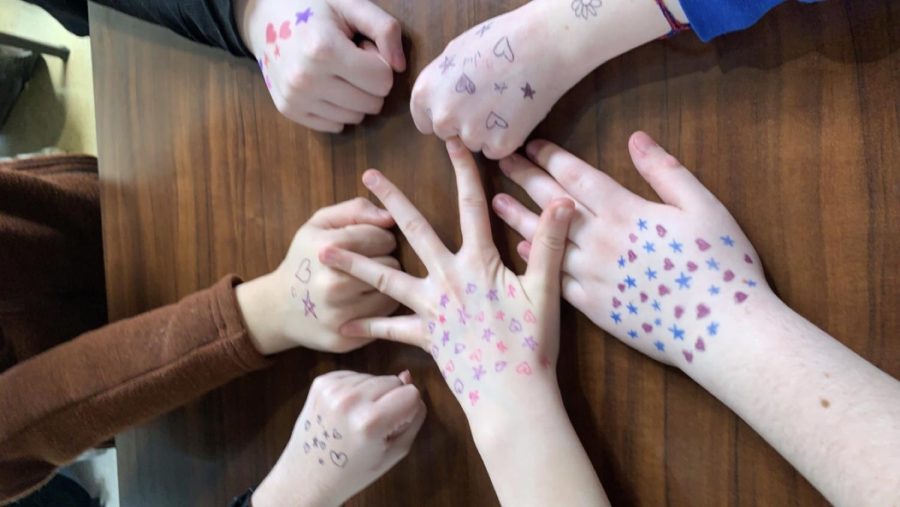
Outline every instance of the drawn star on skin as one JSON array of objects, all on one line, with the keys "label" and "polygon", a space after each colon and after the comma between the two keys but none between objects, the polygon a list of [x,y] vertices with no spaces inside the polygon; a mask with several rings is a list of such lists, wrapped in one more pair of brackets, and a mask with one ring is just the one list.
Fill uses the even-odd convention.
[{"label": "drawn star on skin", "polygon": [[534,339],[532,336],[529,336],[524,338],[523,346],[527,347],[533,351],[537,349],[538,344]]},{"label": "drawn star on skin", "polygon": [[718,271],[719,269],[719,263],[713,258],[711,258],[706,261],[707,266],[710,270],[714,270]]},{"label": "drawn star on skin", "polygon": [[485,23],[478,31],[479,37],[483,37],[486,32],[491,29],[491,23]]},{"label": "drawn star on skin", "polygon": [[485,369],[484,369],[483,365],[479,364],[478,366],[473,368],[473,369],[475,380],[481,380],[481,377],[485,375],[486,373]]},{"label": "drawn star on skin", "polygon": [[611,311],[610,316],[616,324],[617,324],[621,323],[622,319],[620,314],[616,312],[612,312]]},{"label": "drawn star on skin", "polygon": [[624,281],[628,287],[633,288],[637,287],[636,286],[636,280],[629,275]]},{"label": "drawn star on skin", "polygon": [[318,318],[315,312],[315,307],[316,307],[315,303],[311,300],[310,296],[310,292],[307,290],[305,298],[303,299],[304,309],[304,316],[312,315],[315,319],[319,319]]},{"label": "drawn star on skin", "polygon": [[709,295],[718,295],[720,292],[720,288],[714,285],[713,285],[709,288],[708,292],[711,294]]},{"label": "drawn star on skin", "polygon": [[500,94],[502,95],[508,88],[507,84],[504,82],[502,83],[494,83],[494,90]]},{"label": "drawn star on skin", "polygon": [[655,318],[654,324],[657,326],[662,326],[662,320],[658,318],[656,320]]},{"label": "drawn star on skin", "polygon": [[443,74],[447,74],[446,73],[450,68],[455,67],[454,61],[455,57],[445,56],[444,61],[440,65],[441,70]]},{"label": "drawn star on skin", "polygon": [[657,272],[648,267],[645,273],[646,277],[647,275],[648,280],[652,280],[657,278]]},{"label": "drawn star on skin", "polygon": [[296,13],[296,18],[295,25],[299,25],[301,23],[307,23],[311,17],[312,17],[313,13],[311,8],[307,8],[305,11]]},{"label": "drawn star on skin", "polygon": [[652,308],[656,311],[661,311],[661,306],[658,300],[654,300],[652,304]]},{"label": "drawn star on skin", "polygon": [[707,328],[707,330],[710,336],[716,336],[718,331],[719,324],[716,322],[712,322]]},{"label": "drawn star on skin", "polygon": [[677,325],[673,324],[673,326],[667,329],[673,334],[673,339],[678,340],[684,340],[684,336],[685,330],[683,329],[678,328]]},{"label": "drawn star on skin", "polygon": [[665,345],[660,341],[656,341],[654,344],[654,345],[658,351],[662,351],[661,352],[665,350]]},{"label": "drawn star on skin", "polygon": [[627,334],[630,338],[634,339],[638,338],[638,333],[634,330],[630,330]]},{"label": "drawn star on skin", "polygon": [[534,100],[534,97],[536,93],[536,89],[535,91],[531,86],[530,83],[526,82],[526,86],[521,88],[523,92],[523,99],[529,99]]},{"label": "drawn star on skin", "polygon": [[487,292],[487,299],[491,301],[498,301],[499,299],[496,289],[492,289]]},{"label": "drawn star on skin", "polygon": [[637,223],[637,227],[638,226],[640,230],[647,230],[647,221],[643,219],[639,219]]},{"label": "drawn star on skin", "polygon": [[440,305],[442,308],[446,308],[448,303],[449,303],[449,297],[445,294],[441,296],[440,301]]},{"label": "drawn star on skin", "polygon": [[731,235],[725,235],[720,238],[726,246],[730,247],[734,247],[735,245],[735,241],[729,236]]},{"label": "drawn star on skin", "polygon": [[683,245],[684,244],[680,243],[673,239],[673,241],[668,245],[673,251],[673,253],[682,253],[682,249]]},{"label": "drawn star on skin", "polygon": [[626,261],[624,257],[625,256],[620,256],[619,260],[617,261],[618,265],[620,268],[624,268],[626,265]]},{"label": "drawn star on skin", "polygon": [[627,308],[630,314],[636,315],[638,314],[638,310],[636,306],[631,303],[629,303],[626,308]]},{"label": "drawn star on skin", "polygon": [[675,280],[679,287],[679,289],[690,289],[690,284],[692,277],[687,276],[681,271],[680,277]]},{"label": "drawn star on skin", "polygon": [[655,251],[655,246],[652,242],[648,241],[643,245],[643,249],[648,253],[654,253]]},{"label": "drawn star on skin", "polygon": [[492,336],[494,336],[494,332],[490,329],[484,329],[482,339],[486,341],[490,342]]},{"label": "drawn star on skin", "polygon": [[449,333],[448,331],[444,331],[442,337],[442,343],[445,347],[449,342],[450,340]]},{"label": "drawn star on skin", "polygon": [[752,280],[744,280],[744,283],[749,287],[756,287],[758,283]]}]

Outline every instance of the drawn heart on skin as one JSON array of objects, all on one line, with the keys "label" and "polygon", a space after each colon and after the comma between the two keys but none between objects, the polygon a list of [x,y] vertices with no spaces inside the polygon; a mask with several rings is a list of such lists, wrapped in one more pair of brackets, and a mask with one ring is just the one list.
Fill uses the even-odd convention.
[{"label": "drawn heart on skin", "polygon": [[674,268],[674,264],[669,258],[665,258],[664,261],[664,270],[668,271],[673,269]]},{"label": "drawn heart on skin", "polygon": [[612,304],[614,308],[618,308],[622,305],[621,301],[614,297],[613,296],[612,303]]},{"label": "drawn heart on skin", "polygon": [[693,357],[693,353],[689,351],[685,350],[684,349],[683,354],[688,363],[692,363]]},{"label": "drawn heart on skin", "polygon": [[522,326],[520,322],[516,319],[511,319],[509,326],[509,331],[514,332],[519,332],[522,330]]},{"label": "drawn heart on skin", "polygon": [[304,429],[308,432],[311,426],[311,422],[308,420],[307,420],[304,425]]},{"label": "drawn heart on skin", "polygon": [[667,232],[666,228],[661,225],[657,225],[656,228],[657,233],[660,238],[664,238],[666,236]]},{"label": "drawn heart on skin", "polygon": [[724,281],[728,282],[732,281],[735,277],[735,274],[730,270],[726,270],[724,273],[723,277]]},{"label": "drawn heart on skin", "polygon": [[705,343],[703,339],[702,338],[698,338],[695,344],[695,348],[700,351],[705,351]]},{"label": "drawn heart on skin", "polygon": [[621,283],[617,285],[617,289],[618,288],[620,292],[624,293],[625,291],[625,285]]},{"label": "drawn heart on skin", "polygon": [[436,345],[432,345],[431,350],[432,355],[436,360],[439,354],[439,349]]},{"label": "drawn heart on skin", "polygon": [[311,448],[311,447],[308,443],[304,443],[303,446],[304,451],[307,455],[310,452]]},{"label": "drawn heart on skin", "polygon": [[744,261],[748,264],[753,264],[753,261],[749,254],[745,254],[744,259]]},{"label": "drawn heart on skin", "polygon": [[698,239],[697,238],[696,243],[698,247],[701,251],[705,251],[712,247],[711,246],[711,245],[704,240],[702,239]]},{"label": "drawn heart on skin", "polygon": [[444,368],[446,372],[451,373],[455,371],[455,366],[452,360],[449,360],[445,366],[445,368]]},{"label": "drawn heart on skin", "polygon": [[510,62],[514,62],[515,56],[513,51],[508,37],[503,37],[496,43],[493,50],[493,54],[497,57],[501,57],[506,59]]},{"label": "drawn heart on skin", "polygon": [[684,310],[682,306],[679,305],[675,307],[674,312],[676,319],[680,319],[684,312]]},{"label": "drawn heart on skin", "polygon": [[660,296],[664,296],[670,293],[670,290],[664,285],[660,285],[658,289],[659,294]]},{"label": "drawn heart on skin", "polygon": [[687,268],[689,272],[693,272],[697,270],[699,268],[698,267],[694,262],[690,261],[687,264]]},{"label": "drawn heart on skin", "polygon": [[267,44],[274,44],[277,39],[277,33],[273,24],[269,23],[266,28],[266,40]]},{"label": "drawn heart on skin", "polygon": [[476,362],[481,362],[482,358],[482,353],[481,349],[478,349],[471,354],[470,353],[469,359]]},{"label": "drawn heart on skin", "polygon": [[464,385],[462,381],[460,379],[456,379],[455,383],[454,384],[454,391],[458,394],[462,394],[464,389]]},{"label": "drawn heart on skin", "polygon": [[285,20],[280,27],[279,34],[280,39],[287,39],[291,37],[292,33],[289,22]]},{"label": "drawn heart on skin", "polygon": [[479,401],[479,393],[476,389],[475,391],[470,391],[468,396],[469,396],[470,401],[473,406]]},{"label": "drawn heart on skin", "polygon": [[484,322],[485,318],[484,312],[482,310],[476,317],[476,321],[480,322]]},{"label": "drawn heart on skin", "polygon": [[527,310],[523,316],[523,320],[527,323],[534,324],[538,321],[534,315],[531,310]]},{"label": "drawn heart on skin", "polygon": [[349,459],[346,453],[341,452],[337,452],[332,450],[330,454],[331,459],[334,464],[340,468],[344,468],[347,464]]},{"label": "drawn heart on skin", "polygon": [[466,294],[472,294],[477,291],[477,287],[475,284],[469,283],[468,285],[467,283],[466,291],[465,289]]},{"label": "drawn heart on skin", "polygon": [[637,255],[631,250],[628,251],[628,256],[629,262],[633,263],[637,259]]},{"label": "drawn heart on skin", "polygon": [[428,325],[428,329],[430,334],[433,334],[435,330],[436,326],[435,322],[429,322]]},{"label": "drawn heart on skin", "polygon": [[646,293],[642,292],[640,294],[640,299],[642,303],[645,303],[648,299],[648,297]]},{"label": "drawn heart on skin", "polygon": [[332,436],[334,439],[338,440],[342,439],[342,434],[338,432],[337,428],[333,429]]},{"label": "drawn heart on skin", "polygon": [[647,323],[643,323],[645,324],[642,324],[642,328],[645,332],[646,333],[651,333],[653,329],[653,326]]},{"label": "drawn heart on skin", "polygon": [[474,95],[477,89],[475,84],[464,72],[457,81],[455,85],[455,91],[458,93],[466,93],[470,95]]},{"label": "drawn heart on skin", "polygon": [[497,114],[495,112],[491,111],[486,121],[486,127],[489,131],[495,128],[507,129],[509,126],[508,122]]},{"label": "drawn heart on skin", "polygon": [[466,349],[466,345],[462,343],[457,343],[455,344],[455,348],[454,350],[457,355]]},{"label": "drawn heart on skin", "polygon": [[748,297],[745,293],[739,291],[735,293],[735,302],[739,304],[745,301]]},{"label": "drawn heart on skin", "polygon": [[532,370],[530,366],[527,361],[524,361],[518,365],[516,369],[516,372],[523,375],[530,375],[532,374]]},{"label": "drawn heart on skin", "polygon": [[498,349],[501,353],[505,353],[508,347],[507,347],[503,341],[498,341],[496,345]]},{"label": "drawn heart on skin", "polygon": [[634,234],[632,233],[628,236],[631,243],[636,243],[638,239],[638,237]]},{"label": "drawn heart on skin", "polygon": [[505,361],[497,361],[494,366],[495,372],[502,372],[506,367],[508,363]]},{"label": "drawn heart on skin", "polygon": [[309,258],[304,258],[301,262],[295,274],[295,278],[296,278],[302,283],[307,284],[310,280],[312,275],[311,270],[311,262]]},{"label": "drawn heart on skin", "polygon": [[697,306],[697,320],[702,319],[709,315],[710,311],[709,307],[702,303]]}]

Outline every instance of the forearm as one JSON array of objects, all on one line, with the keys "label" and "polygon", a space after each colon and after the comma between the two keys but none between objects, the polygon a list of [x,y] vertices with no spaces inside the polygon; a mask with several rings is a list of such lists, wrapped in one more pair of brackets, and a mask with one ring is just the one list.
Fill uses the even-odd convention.
[{"label": "forearm", "polygon": [[715,337],[716,346],[708,348],[705,358],[685,368],[686,372],[739,415],[769,442],[832,502],[841,505],[858,504],[862,498],[871,504],[886,505],[900,500],[900,452],[900,383],[879,370],[798,315],[776,298],[757,298],[730,322],[729,328],[739,331]]}]

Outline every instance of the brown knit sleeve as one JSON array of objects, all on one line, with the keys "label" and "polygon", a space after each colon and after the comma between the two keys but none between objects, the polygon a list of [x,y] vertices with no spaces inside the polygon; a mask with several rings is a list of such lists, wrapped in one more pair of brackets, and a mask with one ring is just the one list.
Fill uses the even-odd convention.
[{"label": "brown knit sleeve", "polygon": [[41,484],[60,466],[126,428],[160,415],[244,374],[267,365],[269,361],[257,352],[250,340],[237,303],[234,288],[239,282],[235,277],[227,277],[209,289],[192,295],[175,304],[89,332],[13,367],[0,375],[0,503],[22,496]]}]

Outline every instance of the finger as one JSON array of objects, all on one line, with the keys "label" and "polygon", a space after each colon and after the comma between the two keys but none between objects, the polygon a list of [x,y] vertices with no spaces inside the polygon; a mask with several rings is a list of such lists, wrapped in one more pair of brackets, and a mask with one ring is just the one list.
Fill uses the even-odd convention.
[{"label": "finger", "polygon": [[409,370],[405,370],[399,374],[398,377],[404,385],[413,383],[412,382],[412,378],[411,374]]},{"label": "finger", "polygon": [[396,247],[396,240],[395,235],[383,228],[369,224],[353,224],[331,232],[332,245],[369,257],[381,256],[391,253]]},{"label": "finger", "polygon": [[419,211],[395,185],[377,170],[371,169],[364,173],[362,180],[366,187],[376,195],[393,217],[416,253],[427,268],[431,270],[450,254],[430,225]]},{"label": "finger", "polygon": [[594,214],[598,213],[598,208],[609,202],[611,196],[623,192],[629,192],[606,174],[596,169],[555,144],[542,140],[536,140],[528,143],[527,150],[530,159],[538,166],[546,169],[563,189]]},{"label": "finger", "polygon": [[[585,272],[584,265],[592,266],[595,259],[587,259],[587,265],[581,250],[570,243],[567,245],[560,269],[564,273],[580,273]],[[517,244],[516,250],[519,256],[528,264],[531,256],[532,243],[528,241],[522,241]]]},{"label": "finger", "polygon": [[386,437],[390,435],[397,436],[410,428],[417,416],[422,410],[422,402],[420,393],[415,385],[410,384],[398,387],[389,391],[374,403],[374,408],[376,416],[376,425]]},{"label": "finger", "polygon": [[486,199],[479,172],[473,156],[458,139],[453,139],[445,144],[449,155],[455,169],[459,204],[460,222],[463,240],[463,244],[472,244],[478,247],[493,245]]},{"label": "finger", "polygon": [[535,233],[525,277],[554,292],[559,290],[560,271],[566,245],[569,226],[574,215],[574,202],[568,199],[554,199],[542,214]]},{"label": "finger", "polygon": [[719,201],[715,197],[699,180],[674,157],[669,154],[644,132],[639,131],[633,134],[629,142],[629,150],[633,161],[638,171],[664,202],[682,209],[694,208],[714,205],[718,205]]},{"label": "finger", "polygon": [[399,303],[395,300],[378,292],[369,292],[371,293],[357,294],[355,298],[355,303],[349,316],[348,321],[366,318],[385,317],[391,315],[399,307]]},{"label": "finger", "polygon": [[284,114],[297,123],[319,132],[338,134],[344,131],[345,124],[325,119],[312,114],[305,114],[298,116],[296,120],[286,114]]},{"label": "finger", "polygon": [[365,117],[364,113],[349,110],[345,108],[325,101],[319,100],[309,105],[309,113],[323,119],[341,124],[348,124],[353,125],[361,123]]},{"label": "finger", "polygon": [[346,323],[340,330],[341,334],[346,337],[369,338],[377,338],[419,347],[424,349],[428,342],[423,330],[420,317],[415,316],[400,316],[394,317],[360,319]]},{"label": "finger", "polygon": [[514,154],[501,160],[499,165],[504,174],[515,183],[524,189],[529,196],[543,209],[555,198],[570,197],[568,193],[547,173],[519,154]]},{"label": "finger", "polygon": [[384,102],[384,98],[371,94],[360,89],[341,78],[333,77],[321,91],[321,98],[333,104],[339,104],[349,110],[364,113],[370,115],[375,115],[380,113],[383,107]]},{"label": "finger", "polygon": [[389,376],[379,376],[373,377],[358,385],[356,389],[363,399],[374,402],[391,391],[404,385],[400,378],[394,374]]},{"label": "finger", "polygon": [[368,224],[380,227],[387,228],[394,225],[394,220],[389,212],[378,207],[366,198],[358,197],[347,201],[320,209],[310,218],[309,223],[321,228],[337,229],[357,224]]},{"label": "finger", "polygon": [[419,305],[416,290],[419,280],[399,270],[386,266],[367,257],[335,247],[329,246],[322,249],[319,254],[319,259],[322,264],[344,272],[370,285],[383,294],[415,310]]},{"label": "finger", "polygon": [[423,401],[420,399],[415,413],[411,422],[405,423],[388,435],[386,441],[394,443],[389,451],[387,459],[396,462],[402,459],[409,451],[425,420],[427,413],[427,409]]},{"label": "finger", "polygon": [[[586,300],[586,293],[583,286],[575,276],[570,273],[576,273],[581,271],[574,270],[567,265],[570,257],[568,250],[564,257],[561,272],[562,277],[561,281],[562,297],[577,308],[582,309]],[[522,241],[517,246],[517,252],[523,260],[527,263],[529,258],[531,248],[531,244],[526,241]]]},{"label": "finger", "polygon": [[397,72],[403,72],[406,68],[406,60],[402,45],[402,32],[400,23],[392,16],[375,4],[368,1],[358,1],[336,0],[335,4],[340,7],[340,13],[352,28],[374,41],[382,58]]},{"label": "finger", "polygon": [[380,97],[386,97],[392,88],[394,76],[391,68],[379,54],[373,53],[355,45],[352,41],[336,31],[334,36],[337,56],[334,60],[336,74],[354,86],[367,93]]},{"label": "finger", "polygon": [[[366,306],[366,308],[373,307],[372,313],[354,313],[354,318],[379,315],[387,315],[396,310],[398,303],[391,298],[382,294],[370,285],[344,272],[337,271],[342,281],[332,285],[332,289],[327,296],[327,300],[331,303],[339,304],[359,303],[361,296],[371,297],[380,304]],[[400,270],[400,263],[395,258],[388,256],[372,257],[372,260],[392,269]],[[379,302],[390,302],[388,306]],[[378,309],[385,308],[385,312]]]},{"label": "finger", "polygon": [[526,240],[530,241],[533,239],[539,219],[538,215],[527,208],[516,199],[506,194],[497,194],[492,201],[493,208],[499,217],[510,227]]}]

